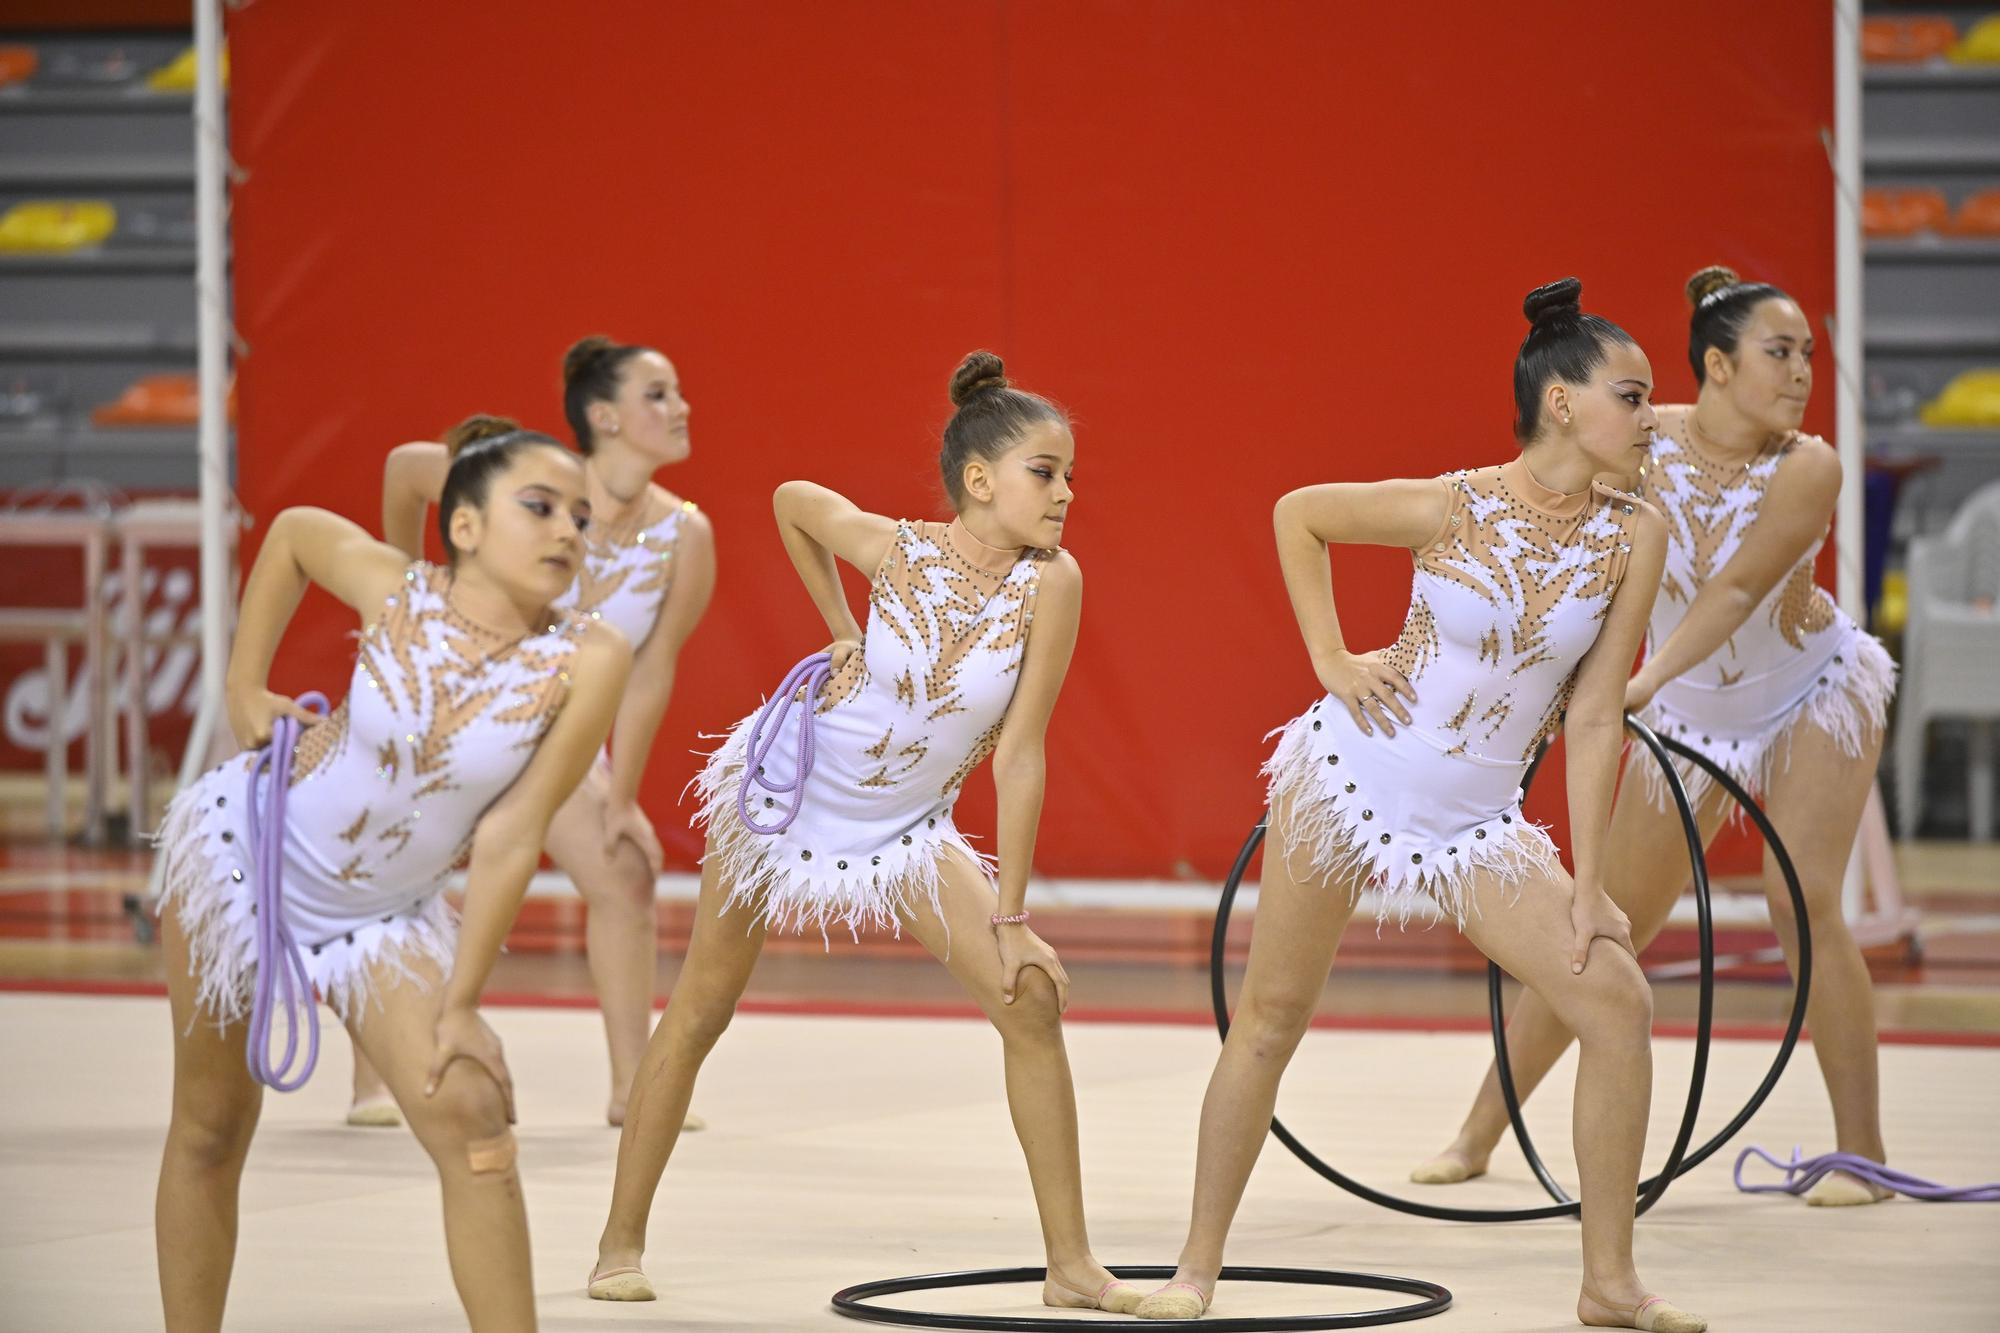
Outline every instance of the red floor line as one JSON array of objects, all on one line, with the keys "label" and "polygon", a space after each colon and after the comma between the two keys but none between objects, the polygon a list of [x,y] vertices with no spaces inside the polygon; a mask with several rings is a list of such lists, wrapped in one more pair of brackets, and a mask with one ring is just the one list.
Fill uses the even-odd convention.
[{"label": "red floor line", "polygon": [[[759,1014],[917,1019],[977,1019],[981,1012],[969,1003],[920,1003],[841,1000],[750,1000],[740,1003],[740,1012]],[[1485,1019],[1386,1015],[1320,1015],[1313,1022],[1314,1029],[1371,1032],[1486,1032],[1489,1027]],[[0,979],[0,993],[159,997],[165,994],[164,984],[149,981],[60,979]],[[1204,1011],[1077,1007],[1064,1015],[1068,1022],[1213,1027],[1213,1017]],[[1879,1041],[1891,1045],[2000,1048],[2000,1032],[1909,1029],[1882,1031]],[[597,1007],[592,997],[528,992],[494,992],[483,1000],[490,1007],[584,1009]],[[1713,1036],[1719,1040],[1776,1041],[1785,1032],[1783,1024],[1727,1023],[1716,1025]],[[1656,1023],[1655,1035],[1685,1039],[1696,1035],[1693,1023]]]}]

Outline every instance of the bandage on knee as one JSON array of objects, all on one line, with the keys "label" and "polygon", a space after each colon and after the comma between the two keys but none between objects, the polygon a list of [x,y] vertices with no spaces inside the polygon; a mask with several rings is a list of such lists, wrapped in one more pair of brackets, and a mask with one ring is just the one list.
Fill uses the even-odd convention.
[{"label": "bandage on knee", "polygon": [[469,1141],[466,1146],[469,1169],[476,1174],[502,1173],[511,1169],[516,1163],[517,1144],[513,1132],[509,1129],[494,1137]]}]

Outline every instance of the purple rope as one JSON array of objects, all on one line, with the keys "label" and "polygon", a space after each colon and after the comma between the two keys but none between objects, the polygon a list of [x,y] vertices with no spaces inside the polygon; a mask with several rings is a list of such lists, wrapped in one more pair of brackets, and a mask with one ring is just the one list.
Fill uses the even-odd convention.
[{"label": "purple rope", "polygon": [[[830,653],[822,652],[807,657],[793,667],[775,693],[752,719],[736,806],[743,824],[754,833],[770,835],[785,831],[798,815],[799,801],[795,798],[774,825],[760,826],[751,815],[749,801],[753,785],[775,794],[803,793],[804,784],[814,764],[816,747],[813,701],[832,673]],[[788,783],[765,776],[762,765],[781,735],[785,721],[802,697],[805,705],[797,723],[796,775]]]},{"label": "purple rope", "polygon": [[[284,918],[282,877],[285,810],[295,747],[302,729],[298,719],[285,715],[274,720],[271,742],[256,754],[248,774],[246,792],[252,866],[253,909],[256,916],[256,976],[245,1058],[255,1080],[280,1092],[295,1091],[307,1082],[316,1066],[319,1044],[312,983],[300,950]],[[287,1036],[283,1058],[274,1067],[269,1050],[274,1011],[280,1005],[286,1014]],[[323,694],[308,692],[297,701],[325,717],[329,703]],[[308,1034],[303,1063],[295,1068],[301,1027]],[[272,775],[260,798],[259,777],[267,771]]]},{"label": "purple rope", "polygon": [[[1741,1192],[1803,1194],[1830,1172],[1843,1171],[1875,1185],[1924,1201],[1951,1202],[2000,1202],[2000,1183],[1976,1186],[1950,1187],[1930,1182],[1852,1153],[1833,1152],[1802,1160],[1800,1147],[1795,1146],[1790,1164],[1781,1161],[1754,1144],[1740,1152],[1734,1171],[1735,1185]],[[1785,1173],[1785,1182],[1761,1185],[1746,1184],[1743,1179],[1744,1164],[1754,1154]]]}]

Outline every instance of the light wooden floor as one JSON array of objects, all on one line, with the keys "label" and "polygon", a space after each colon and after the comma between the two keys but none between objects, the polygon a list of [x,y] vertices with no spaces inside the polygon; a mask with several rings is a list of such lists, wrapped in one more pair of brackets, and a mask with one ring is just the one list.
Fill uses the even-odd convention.
[{"label": "light wooden floor", "polygon": [[[649,1266],[666,1299],[648,1306],[589,1303],[581,1292],[608,1194],[616,1134],[598,1123],[600,1030],[589,1010],[492,1010],[516,1076],[542,1323],[546,1329],[778,1330],[853,1327],[826,1307],[833,1289],[864,1278],[1040,1262],[1028,1189],[1002,1101],[998,1041],[977,1021],[743,1016],[713,1058],[695,1103],[714,1128],[683,1140],[655,1210]],[[38,1332],[158,1328],[150,1204],[169,1091],[168,1014],[158,999],[2,995],[0,1012],[0,1328]],[[2000,1207],[1902,1203],[1834,1213],[1733,1191],[1726,1152],[1675,1187],[1640,1228],[1640,1268],[1654,1286],[1731,1331],[1995,1329],[2000,1303]],[[407,1133],[341,1127],[346,1056],[339,1045],[304,1093],[270,1097],[248,1169],[231,1329],[438,1331],[463,1327],[445,1269],[434,1178]],[[1570,1328],[1577,1265],[1574,1224],[1446,1225],[1381,1211],[1337,1191],[1270,1144],[1234,1234],[1232,1261],[1406,1273],[1445,1283],[1458,1303],[1427,1326],[1507,1333]],[[1093,1233],[1099,1257],[1114,1263],[1170,1263],[1185,1225],[1197,1108],[1217,1042],[1199,1027],[1072,1025]],[[1393,1190],[1411,1162],[1444,1143],[1489,1047],[1480,1035],[1312,1032],[1288,1080],[1280,1114],[1337,1165]],[[2000,1049],[1890,1046],[1883,1049],[1885,1116],[1895,1162],[1922,1175],[1963,1183],[2000,1179]],[[1808,1047],[1743,1141],[1824,1151],[1831,1129]],[[1225,1286],[1218,1313],[1298,1313],[1386,1304],[1381,1296]],[[1767,1044],[1723,1042],[1717,1044],[1709,1125],[1734,1110],[1769,1057]],[[1689,1042],[1660,1042],[1651,1162],[1660,1158],[1684,1093]],[[1503,1150],[1495,1179],[1428,1195],[1496,1206],[1540,1201],[1516,1154]],[[1567,1067],[1531,1112],[1551,1164],[1567,1174]],[[1024,1288],[933,1294],[931,1308],[1035,1313],[1032,1292]]]}]

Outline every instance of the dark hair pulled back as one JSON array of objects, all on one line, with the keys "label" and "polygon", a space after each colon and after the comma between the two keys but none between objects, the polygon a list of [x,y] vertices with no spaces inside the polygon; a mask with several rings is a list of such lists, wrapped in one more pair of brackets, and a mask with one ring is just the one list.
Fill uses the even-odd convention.
[{"label": "dark hair pulled back", "polygon": [[955,510],[964,507],[963,469],[973,459],[990,461],[1000,456],[1029,429],[1048,422],[1068,428],[1068,414],[1047,399],[1012,386],[1005,375],[1003,359],[990,351],[980,350],[966,355],[949,380],[949,397],[956,410],[943,431],[939,462],[946,490]]},{"label": "dark hair pulled back", "polygon": [[493,481],[525,448],[546,447],[568,452],[560,442],[545,434],[523,428],[510,418],[475,413],[456,425],[443,435],[450,463],[437,507],[439,532],[450,563],[455,565],[459,556],[450,534],[451,515],[461,506],[481,507],[486,503]]},{"label": "dark hair pulled back", "polygon": [[1768,283],[1743,281],[1735,271],[1721,264],[1701,268],[1687,280],[1685,291],[1691,306],[1689,345],[1689,359],[1698,387],[1706,382],[1705,351],[1714,346],[1734,361],[1742,333],[1757,305],[1768,299],[1790,299],[1782,289]]},{"label": "dark hair pulled back", "polygon": [[563,363],[565,417],[580,450],[587,455],[594,451],[594,434],[587,415],[588,408],[593,402],[615,400],[627,362],[648,349],[642,346],[620,344],[603,335],[590,335],[575,342],[566,352]]},{"label": "dark hair pulled back", "polygon": [[1581,311],[1581,281],[1573,276],[1535,288],[1523,301],[1523,312],[1531,326],[1519,350],[1514,370],[1516,416],[1514,430],[1518,442],[1526,446],[1541,428],[1542,394],[1552,380],[1583,385],[1604,362],[1612,345],[1637,345],[1629,334],[1610,320]]}]

